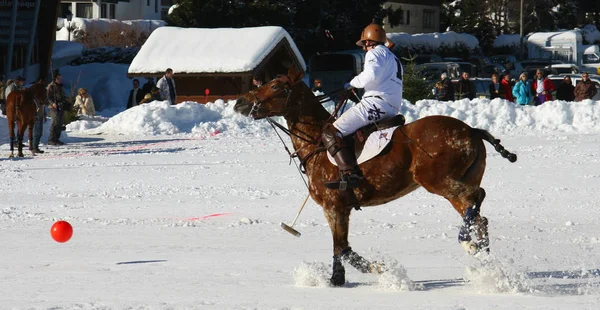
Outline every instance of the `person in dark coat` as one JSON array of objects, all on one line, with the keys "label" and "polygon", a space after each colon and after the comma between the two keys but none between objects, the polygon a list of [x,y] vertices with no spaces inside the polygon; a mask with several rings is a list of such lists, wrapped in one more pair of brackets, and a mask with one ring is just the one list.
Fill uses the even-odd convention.
[{"label": "person in dark coat", "polygon": [[596,87],[593,83],[589,78],[589,74],[585,71],[582,75],[582,79],[577,85],[574,92],[575,96],[575,101],[581,101],[585,99],[591,99],[596,95],[597,91]]},{"label": "person in dark coat", "polygon": [[62,77],[60,73],[53,73],[54,79],[47,87],[48,113],[52,121],[50,127],[50,132],[48,140],[48,145],[63,145],[64,143],[59,140],[64,122],[65,105],[67,104],[67,99],[63,88]]},{"label": "person in dark coat", "polygon": [[437,83],[436,84],[436,98],[440,101],[453,101],[454,99],[454,89],[453,85],[451,81],[447,76],[447,72],[446,74],[445,72],[441,74],[441,80]]},{"label": "person in dark coat", "polygon": [[458,98],[457,99],[459,100],[467,98],[471,100],[475,98],[476,94],[475,86],[474,85],[469,79],[469,73],[467,72],[463,72],[461,77],[458,82],[457,89],[457,94]]},{"label": "person in dark coat", "polygon": [[489,86],[490,100],[492,100],[496,98],[504,99],[505,97],[506,91],[507,91],[504,84],[502,84],[499,80],[498,74],[494,73],[491,78],[492,78],[492,81]]},{"label": "person in dark coat", "polygon": [[138,105],[144,97],[145,93],[144,93],[143,89],[140,88],[139,81],[138,79],[134,79],[132,83],[134,88],[130,90],[127,102],[127,109]]},{"label": "person in dark coat", "polygon": [[575,100],[575,97],[574,93],[575,87],[573,86],[571,78],[569,76],[565,76],[563,80],[557,89],[556,96],[558,100],[562,100],[571,102]]},{"label": "person in dark coat", "polygon": [[154,78],[147,78],[147,79],[146,83],[142,86],[142,90],[144,95],[146,94],[150,94],[152,90],[155,85]]}]

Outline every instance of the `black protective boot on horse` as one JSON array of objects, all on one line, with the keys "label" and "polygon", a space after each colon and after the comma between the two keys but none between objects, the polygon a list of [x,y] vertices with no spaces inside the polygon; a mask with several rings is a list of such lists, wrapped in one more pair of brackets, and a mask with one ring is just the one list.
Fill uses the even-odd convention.
[{"label": "black protective boot on horse", "polygon": [[343,190],[355,188],[359,187],[359,182],[364,179],[358,167],[354,150],[352,146],[352,138],[350,137],[343,138],[338,130],[330,122],[324,126],[322,134],[322,140],[326,149],[336,162],[340,171],[340,180],[325,182],[326,188]]}]

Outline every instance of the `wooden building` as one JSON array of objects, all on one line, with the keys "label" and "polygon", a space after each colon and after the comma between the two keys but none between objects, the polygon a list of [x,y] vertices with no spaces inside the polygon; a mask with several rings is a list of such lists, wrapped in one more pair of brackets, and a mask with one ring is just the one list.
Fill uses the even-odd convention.
[{"label": "wooden building", "polygon": [[153,32],[137,54],[128,70],[128,77],[162,77],[167,68],[173,69],[177,92],[177,102],[194,101],[202,103],[211,102],[217,99],[227,100],[236,98],[250,90],[252,86],[252,78],[257,77],[264,81],[269,81],[277,75],[287,73],[289,66],[294,66],[302,71],[306,70],[305,62],[292,39],[283,28],[274,26],[239,28],[193,28],[161,27]]}]

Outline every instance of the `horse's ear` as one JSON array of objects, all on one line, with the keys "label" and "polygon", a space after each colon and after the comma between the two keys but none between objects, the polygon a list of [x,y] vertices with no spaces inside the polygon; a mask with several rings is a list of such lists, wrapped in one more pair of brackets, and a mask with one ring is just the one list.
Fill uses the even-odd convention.
[{"label": "horse's ear", "polygon": [[304,75],[304,74],[303,70],[299,69],[294,65],[291,65],[288,70],[288,76],[289,78],[292,83],[293,84],[301,80]]}]

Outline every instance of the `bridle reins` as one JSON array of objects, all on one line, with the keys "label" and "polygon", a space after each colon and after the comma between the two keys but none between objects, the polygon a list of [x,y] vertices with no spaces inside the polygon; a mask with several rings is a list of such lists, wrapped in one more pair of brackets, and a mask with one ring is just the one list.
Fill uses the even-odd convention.
[{"label": "bridle reins", "polygon": [[[269,115],[265,117],[279,138],[290,158],[290,165],[294,158],[298,158],[300,162],[300,165],[296,165],[299,171],[304,174],[306,173],[306,164],[313,156],[326,150],[321,141],[320,137],[315,138],[308,134],[301,131],[292,131],[271,118]],[[285,142],[277,130],[278,128],[286,134],[291,137],[293,136],[307,143],[293,152],[290,151]],[[251,116],[258,112],[265,99],[262,100],[257,96],[256,91],[250,91],[250,93],[254,99],[249,115]],[[303,81],[292,83],[288,80],[291,87],[281,90],[287,92],[286,101],[281,111],[275,111],[283,116],[288,113],[280,113],[289,110],[288,105],[294,86]],[[344,90],[343,87],[328,94],[318,96],[317,99],[321,104],[330,100],[332,94],[334,94]],[[336,107],[327,121],[328,122],[335,118],[335,116],[342,106],[346,104],[348,98],[345,96]],[[306,156],[302,157],[299,154],[300,151],[312,145],[317,146],[318,147],[309,152]],[[303,179],[307,186],[306,181]]]}]

